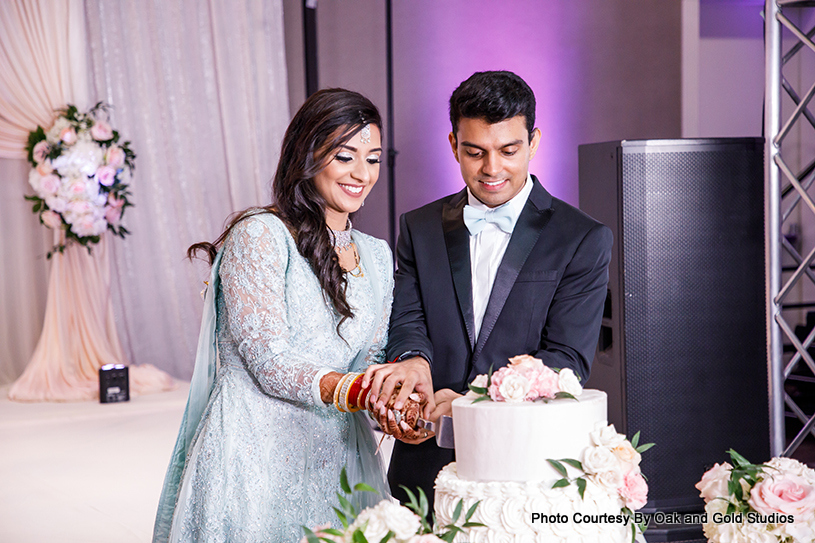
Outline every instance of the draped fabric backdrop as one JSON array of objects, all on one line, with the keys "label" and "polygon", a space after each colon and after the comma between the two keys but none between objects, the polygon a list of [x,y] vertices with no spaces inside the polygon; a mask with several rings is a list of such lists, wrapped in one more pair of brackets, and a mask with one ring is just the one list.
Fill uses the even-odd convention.
[{"label": "draped fabric backdrop", "polygon": [[[117,328],[129,362],[136,364],[150,363],[180,378],[190,377],[199,327],[206,265],[191,265],[183,256],[190,243],[217,238],[229,213],[251,206],[270,202],[269,184],[277,161],[282,136],[289,119],[281,0],[198,1],[84,0],[90,103],[102,100],[112,105],[111,124],[129,141],[137,156],[131,189],[135,206],[126,212],[123,223],[133,233],[125,239],[110,240],[112,285]],[[42,318],[46,272],[33,271],[27,278],[21,261],[37,261],[42,268],[48,237],[44,227],[38,225],[22,195],[32,192],[26,187],[27,167],[16,161],[0,161],[0,210],[2,217],[0,276],[4,277],[0,314],[0,383],[11,381],[23,370],[40,330],[30,324]],[[14,53],[27,56],[21,63],[34,63],[31,50]],[[19,283],[10,286],[12,273]],[[5,116],[5,104],[1,104],[0,116]]]}]

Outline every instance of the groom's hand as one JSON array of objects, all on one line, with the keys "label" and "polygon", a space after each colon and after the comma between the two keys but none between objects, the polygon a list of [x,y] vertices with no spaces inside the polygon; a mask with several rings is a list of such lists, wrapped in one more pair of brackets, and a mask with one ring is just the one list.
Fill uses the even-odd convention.
[{"label": "groom's hand", "polygon": [[434,393],[429,363],[423,357],[413,357],[400,362],[389,364],[381,364],[369,366],[363,378],[362,387],[366,388],[371,382],[371,402],[377,412],[386,404],[398,385],[402,385],[393,405],[394,410],[401,410],[408,398],[414,391],[419,393],[428,400],[422,413],[426,419],[435,409]]},{"label": "groom's hand", "polygon": [[436,406],[433,412],[429,416],[428,420],[436,422],[444,415],[452,417],[452,401],[462,396],[461,394],[457,393],[450,389],[441,389],[436,392],[434,397]]}]

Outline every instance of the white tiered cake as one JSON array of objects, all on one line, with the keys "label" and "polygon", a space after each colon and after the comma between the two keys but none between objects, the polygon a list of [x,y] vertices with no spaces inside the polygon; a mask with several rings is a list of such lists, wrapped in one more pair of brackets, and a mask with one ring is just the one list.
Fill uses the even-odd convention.
[{"label": "white tiered cake", "polygon": [[[626,439],[606,423],[607,399],[605,392],[585,389],[577,399],[566,398],[544,401],[474,401],[473,393],[452,402],[457,461],[446,466],[437,477],[435,485],[435,510],[437,526],[452,523],[457,504],[462,499],[464,513],[476,502],[481,502],[470,522],[478,522],[486,526],[469,528],[457,536],[455,542],[482,543],[519,543],[572,541],[625,542],[632,540],[632,526],[622,508],[634,510],[644,505],[647,488],[638,468],[640,456]],[[582,470],[561,461],[561,468],[569,472],[566,478],[548,460],[572,459],[581,462]],[[558,480],[562,486],[552,488]]]}]

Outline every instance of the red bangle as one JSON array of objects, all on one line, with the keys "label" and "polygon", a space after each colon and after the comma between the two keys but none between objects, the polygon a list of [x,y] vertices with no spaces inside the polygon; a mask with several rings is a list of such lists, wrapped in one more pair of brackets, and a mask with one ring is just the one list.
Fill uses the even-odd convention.
[{"label": "red bangle", "polygon": [[360,392],[362,388],[362,384],[363,374],[358,374],[351,384],[346,394],[348,409],[349,407],[349,411],[354,412],[360,410],[360,406],[359,403],[355,404],[353,402],[358,399]]}]

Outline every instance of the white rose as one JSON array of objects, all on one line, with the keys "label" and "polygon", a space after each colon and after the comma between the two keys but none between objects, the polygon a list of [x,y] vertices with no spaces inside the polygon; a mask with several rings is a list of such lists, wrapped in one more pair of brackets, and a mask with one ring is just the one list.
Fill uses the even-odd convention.
[{"label": "white rose", "polygon": [[766,524],[758,523],[744,522],[739,529],[744,539],[742,540],[752,543],[777,543],[778,540],[775,535],[768,531]]},{"label": "white rose", "polygon": [[[478,376],[472,381],[471,385],[476,387],[487,388],[487,375],[483,374]],[[469,398],[474,399],[481,395],[476,393],[469,389],[465,396],[465,397]]]},{"label": "white rose", "polygon": [[613,424],[606,426],[602,426],[602,422],[598,424],[598,429],[590,433],[591,440],[595,445],[600,446],[614,447],[622,442],[626,439],[624,435],[617,433]]},{"label": "white rose", "polygon": [[729,496],[728,485],[732,467],[728,462],[721,464],[716,464],[704,474],[700,482],[694,486],[700,491],[700,495],[706,502],[719,497],[727,498]]},{"label": "white rose", "polygon": [[350,533],[359,528],[367,521],[367,525],[364,531],[364,535],[368,541],[380,541],[389,531],[393,532],[397,540],[407,540],[416,534],[421,526],[419,518],[407,508],[387,500],[383,500],[375,506],[364,510],[349,528]]},{"label": "white rose", "polygon": [[636,451],[629,441],[625,440],[620,443],[610,448],[620,462],[623,468],[623,471],[629,471],[639,466],[641,459],[641,454]]},{"label": "white rose", "polygon": [[616,492],[623,484],[624,478],[620,470],[616,469],[612,469],[610,470],[604,471],[590,475],[589,477],[596,485],[609,491]]},{"label": "white rose", "polygon": [[612,451],[606,447],[599,446],[597,447],[590,447],[585,450],[583,455],[582,464],[585,472],[589,474],[596,474],[614,470],[620,471],[620,462]]},{"label": "white rose", "polygon": [[569,368],[562,368],[558,375],[558,383],[561,391],[569,393],[576,397],[580,395],[583,389],[578,378],[574,372],[574,371]]},{"label": "white rose", "polygon": [[51,209],[59,213],[63,213],[67,208],[68,203],[65,199],[58,197],[46,197],[45,200],[47,206]]},{"label": "white rose", "polygon": [[807,480],[811,484],[815,484],[815,471],[804,464],[792,458],[776,457],[765,463],[775,469],[768,469],[764,470],[771,476],[777,470],[786,473],[797,475]]},{"label": "white rose", "polygon": [[498,390],[505,399],[506,402],[514,403],[523,402],[529,392],[530,386],[529,380],[525,377],[517,373],[513,373],[506,376],[501,383]]}]

